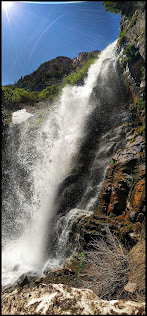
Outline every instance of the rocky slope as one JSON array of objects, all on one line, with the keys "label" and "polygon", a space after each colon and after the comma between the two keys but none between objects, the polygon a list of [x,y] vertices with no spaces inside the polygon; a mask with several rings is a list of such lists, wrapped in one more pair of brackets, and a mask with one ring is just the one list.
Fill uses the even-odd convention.
[{"label": "rocky slope", "polygon": [[113,314],[122,315],[145,315],[145,303],[139,303],[128,301],[119,300],[107,301],[99,299],[91,290],[87,289],[79,289],[70,287],[66,285],[60,284],[49,284],[47,285],[42,283],[36,287],[31,289],[29,288],[25,288],[13,291],[9,296],[6,294],[3,295],[2,310],[2,315],[115,315]]},{"label": "rocky slope", "polygon": [[29,89],[29,91],[41,91],[47,87],[47,86],[51,86],[55,84],[60,85],[62,84],[64,76],[65,76],[69,75],[72,71],[76,71],[77,67],[81,67],[83,61],[87,61],[88,60],[88,56],[93,57],[100,51],[96,50],[89,53],[85,52],[81,53],[79,53],[78,57],[77,57],[73,59],[67,57],[61,56],[57,57],[54,59],[44,63],[40,65],[40,67],[35,71],[31,74],[20,78],[17,83],[12,86],[15,88],[22,88]]}]

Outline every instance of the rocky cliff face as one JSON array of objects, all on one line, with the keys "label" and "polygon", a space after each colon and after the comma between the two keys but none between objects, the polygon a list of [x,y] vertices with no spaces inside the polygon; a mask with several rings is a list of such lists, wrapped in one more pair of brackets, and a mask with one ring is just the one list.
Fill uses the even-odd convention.
[{"label": "rocky cliff face", "polygon": [[100,51],[99,50],[95,50],[91,52],[90,53],[86,52],[79,53],[78,57],[76,57],[73,59],[73,63],[74,61],[79,67],[80,63],[84,60],[87,61],[88,59],[88,57],[89,55],[93,57],[98,53],[100,53]]},{"label": "rocky cliff face", "polygon": [[[124,132],[123,139],[126,140],[119,149],[112,157],[111,162],[108,166],[106,171],[105,178],[102,185],[96,209],[93,215],[88,218],[83,216],[76,221],[73,226],[73,230],[71,233],[71,240],[76,239],[80,232],[79,240],[81,245],[81,249],[87,249],[88,242],[100,233],[105,234],[105,223],[109,226],[110,230],[117,235],[128,251],[133,247],[138,246],[138,242],[144,237],[145,226],[146,222],[145,215],[146,208],[145,203],[146,199],[145,192],[145,78],[144,74],[145,60],[145,20],[144,1],[134,2],[134,8],[128,16],[122,15],[120,24],[121,34],[118,40],[118,51],[121,53],[119,58],[123,76],[129,91],[125,105],[129,112],[128,121],[124,125]],[[140,282],[137,278],[138,293],[142,293],[144,298],[145,287],[140,284],[145,277],[145,260],[141,269],[140,278]],[[139,258],[135,257],[136,263],[139,269]],[[130,133],[126,132],[125,127],[130,127]],[[136,278],[135,271],[133,277]],[[135,3],[139,3],[136,7]],[[131,278],[131,277],[128,278],[128,282]]]},{"label": "rocky cliff face", "polygon": [[122,32],[125,32],[125,45],[129,45],[131,44],[135,46],[139,51],[140,54],[145,61],[146,52],[145,37],[145,25],[146,21],[145,10],[144,5],[145,7],[145,1],[137,1],[140,2],[140,5],[130,17],[125,16],[127,15],[122,15],[121,18],[120,24],[120,28]]},{"label": "rocky cliff face", "polygon": [[[107,214],[114,213],[115,216],[125,214],[131,222],[137,222],[140,224],[144,222],[145,206],[145,133],[143,132],[145,128],[145,110],[144,106],[145,92],[142,88],[143,84],[145,81],[141,74],[141,67],[143,67],[145,58],[145,12],[138,8],[129,18],[123,15],[121,18],[120,26],[122,31],[125,32],[125,37],[122,44],[123,50],[120,60],[123,73],[125,79],[130,91],[130,96],[128,100],[128,106],[131,116],[132,129],[127,141],[125,148],[116,153],[112,159],[112,164],[107,168],[106,179],[103,184],[102,190],[100,196],[100,203],[99,207]],[[138,59],[136,60],[130,55],[126,49],[129,47],[135,47],[138,54]],[[123,53],[127,51],[127,56]]]}]

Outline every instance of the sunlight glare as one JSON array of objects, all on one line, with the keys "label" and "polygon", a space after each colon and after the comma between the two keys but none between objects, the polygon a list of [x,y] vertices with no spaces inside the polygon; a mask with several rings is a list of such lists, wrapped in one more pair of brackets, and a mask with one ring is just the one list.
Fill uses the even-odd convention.
[{"label": "sunlight glare", "polygon": [[6,10],[7,12],[7,9],[11,7],[13,3],[12,1],[2,1],[2,8]]}]

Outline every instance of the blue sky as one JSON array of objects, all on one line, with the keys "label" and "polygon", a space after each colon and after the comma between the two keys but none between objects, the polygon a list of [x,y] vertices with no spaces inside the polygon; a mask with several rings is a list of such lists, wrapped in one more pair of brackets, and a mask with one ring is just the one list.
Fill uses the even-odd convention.
[{"label": "blue sky", "polygon": [[43,1],[39,3],[39,1],[13,1],[11,6],[6,9],[2,6],[1,15],[2,13],[2,84],[4,85],[14,83],[18,81],[20,77],[31,73],[39,67],[43,63],[59,56],[64,56],[72,58],[76,57],[81,52],[89,52],[93,50],[103,50],[111,43],[117,39],[119,32],[120,15],[116,15],[106,11],[101,1],[53,1]]}]

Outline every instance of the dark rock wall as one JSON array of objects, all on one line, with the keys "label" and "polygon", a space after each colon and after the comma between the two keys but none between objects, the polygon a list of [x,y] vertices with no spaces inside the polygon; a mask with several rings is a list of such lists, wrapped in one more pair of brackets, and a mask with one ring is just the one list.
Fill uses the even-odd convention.
[{"label": "dark rock wall", "polygon": [[[115,155],[109,153],[111,160],[106,170],[105,176],[95,208],[94,214],[88,218],[83,216],[76,221],[73,226],[73,230],[70,235],[71,242],[80,234],[81,245],[85,247],[92,238],[99,233],[98,222],[101,229],[106,222],[111,229],[115,232],[128,247],[132,246],[137,242],[145,227],[145,212],[146,208],[145,204],[146,200],[145,189],[145,138],[145,110],[144,105],[145,95],[145,79],[143,77],[141,66],[145,66],[145,46],[146,42],[145,33],[145,1],[134,1],[132,4],[132,9],[128,15],[122,15],[120,25],[120,29],[125,33],[125,37],[122,42],[118,47],[118,51],[121,52],[119,59],[126,88],[126,93],[123,91],[116,90],[116,97],[118,109],[123,111],[124,107],[128,112],[128,116],[126,121],[124,121],[124,135],[122,135],[122,143],[120,147],[115,149]],[[138,57],[137,60],[126,61],[126,56],[122,51],[129,46],[134,47]],[[111,93],[108,98],[106,93],[106,109],[111,98]],[[122,84],[120,75],[120,86]],[[99,94],[101,97],[101,89]],[[105,155],[102,156],[105,160]],[[128,131],[126,128],[128,125]]]},{"label": "dark rock wall", "polygon": [[[139,239],[131,239],[131,234],[135,232],[139,234],[144,227],[145,223],[145,200],[146,202],[145,190],[145,134],[140,131],[145,129],[145,110],[143,110],[143,103],[145,99],[145,80],[141,78],[142,74],[141,67],[144,66],[145,56],[145,45],[146,41],[145,34],[145,18],[144,1],[142,1],[142,7],[138,8],[128,17],[122,14],[120,28],[124,33],[126,30],[125,37],[120,49],[133,45],[140,54],[139,60],[135,61],[126,62],[126,56],[122,54],[120,60],[120,64],[122,68],[124,78],[127,86],[130,92],[126,105],[130,112],[131,118],[132,129],[129,135],[125,135],[126,141],[125,147],[114,155],[110,164],[107,169],[106,176],[101,189],[97,210],[114,218],[113,223],[116,223],[115,229],[118,230],[123,241],[129,240],[130,244]],[[134,107],[136,110],[136,115],[134,115]],[[141,108],[139,105],[139,100],[141,103]]]},{"label": "dark rock wall", "polygon": [[123,32],[126,30],[127,30],[125,34],[125,45],[128,45],[133,44],[139,51],[139,52],[145,62],[146,52],[146,46],[145,35],[146,29],[145,31],[146,25],[146,14],[144,6],[145,6],[145,1],[133,1],[135,2],[133,3],[138,2],[142,3],[142,7],[138,7],[133,14],[130,15],[130,17],[125,16],[127,15],[122,15],[121,18],[120,24],[120,28]]}]

